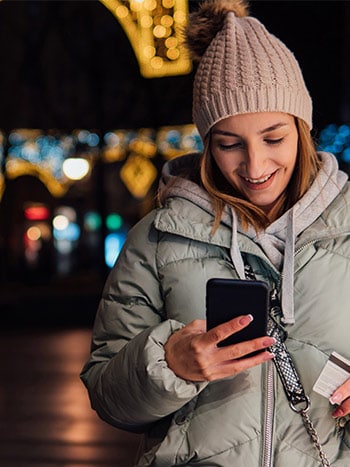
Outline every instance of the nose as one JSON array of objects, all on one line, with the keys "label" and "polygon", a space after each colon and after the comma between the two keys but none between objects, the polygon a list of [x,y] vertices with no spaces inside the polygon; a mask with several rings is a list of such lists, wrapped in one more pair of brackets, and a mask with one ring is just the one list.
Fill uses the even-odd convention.
[{"label": "nose", "polygon": [[264,173],[265,167],[265,156],[263,150],[259,149],[257,145],[251,144],[246,146],[246,153],[244,162],[246,174],[249,178],[256,179],[262,178],[260,177],[267,174]]}]

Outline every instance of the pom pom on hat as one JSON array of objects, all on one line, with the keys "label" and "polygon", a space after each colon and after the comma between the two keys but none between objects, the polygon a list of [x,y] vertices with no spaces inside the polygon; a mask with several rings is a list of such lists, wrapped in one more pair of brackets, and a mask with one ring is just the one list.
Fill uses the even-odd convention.
[{"label": "pom pom on hat", "polygon": [[284,112],[303,119],[312,129],[312,103],[298,63],[291,51],[277,38],[268,32],[264,26],[255,18],[248,16],[247,2],[239,0],[206,0],[196,12],[191,14],[187,34],[187,43],[193,58],[199,61],[194,83],[193,96],[193,119],[203,140],[215,123],[227,117],[244,113],[267,112]]},{"label": "pom pom on hat", "polygon": [[191,13],[189,22],[186,31],[186,43],[191,54],[191,57],[194,62],[199,62],[209,45],[216,35],[222,28],[224,24],[226,15],[228,12],[232,12],[238,17],[243,17],[249,15],[248,4],[245,0],[219,0],[215,1],[211,0],[206,0],[199,5],[198,11]]}]

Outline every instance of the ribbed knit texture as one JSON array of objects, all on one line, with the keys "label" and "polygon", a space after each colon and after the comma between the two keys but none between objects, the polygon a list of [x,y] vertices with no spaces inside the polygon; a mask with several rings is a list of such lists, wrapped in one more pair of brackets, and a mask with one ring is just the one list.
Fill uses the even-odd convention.
[{"label": "ribbed knit texture", "polygon": [[297,61],[291,51],[277,38],[268,32],[264,26],[256,19],[252,17],[236,17],[232,11],[226,14],[224,26],[213,39],[202,58],[198,67],[194,83],[193,108],[193,119],[203,139],[212,126],[220,120],[237,114],[269,111],[284,112],[302,118],[312,129],[312,102],[305,85],[301,71]]}]

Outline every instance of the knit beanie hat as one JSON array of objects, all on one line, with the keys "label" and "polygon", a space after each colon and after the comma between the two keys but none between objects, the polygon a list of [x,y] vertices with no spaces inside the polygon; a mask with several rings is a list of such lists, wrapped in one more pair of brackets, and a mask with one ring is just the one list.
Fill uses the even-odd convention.
[{"label": "knit beanie hat", "polygon": [[186,40],[193,60],[199,62],[194,81],[193,98],[193,119],[203,140],[213,125],[224,118],[238,114],[260,112],[284,112],[303,119],[312,130],[312,102],[304,82],[300,68],[292,52],[277,38],[268,32],[264,26],[255,18],[248,16],[247,3],[243,0],[207,0],[200,5],[198,10],[190,15],[190,20],[186,32]]}]

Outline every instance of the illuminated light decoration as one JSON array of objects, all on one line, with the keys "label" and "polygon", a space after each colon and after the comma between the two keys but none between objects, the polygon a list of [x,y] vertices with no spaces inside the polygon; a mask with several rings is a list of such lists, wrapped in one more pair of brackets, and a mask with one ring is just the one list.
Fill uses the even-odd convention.
[{"label": "illuminated light decoration", "polygon": [[136,154],[132,154],[128,159],[121,169],[120,176],[130,193],[136,198],[141,198],[145,197],[149,190],[157,175],[157,171],[153,164],[148,159]]},{"label": "illuminated light decoration", "polygon": [[70,222],[64,229],[60,229],[54,228],[53,231],[53,235],[56,240],[62,240],[72,242],[74,242],[78,240],[80,236],[80,229],[78,225],[78,224]]},{"label": "illuminated light decoration", "polygon": [[346,148],[345,148],[342,154],[342,159],[343,159],[345,163],[350,164],[350,146]]},{"label": "illuminated light decoration", "polygon": [[121,251],[126,239],[126,233],[121,232],[119,233],[112,233],[106,236],[105,241],[105,248],[104,246],[105,254],[105,262],[108,267],[112,268]]},{"label": "illuminated light decoration", "polygon": [[58,181],[53,175],[51,171],[42,167],[35,165],[30,162],[25,161],[21,160],[8,160],[6,163],[6,174],[9,179],[14,179],[24,175],[31,175],[36,177],[43,182],[43,183],[51,193],[53,195],[57,197],[61,197],[65,194],[69,187],[67,183]]},{"label": "illuminated light decoration", "polygon": [[50,215],[50,211],[49,210],[46,206],[42,205],[30,205],[30,206],[24,208],[24,215],[27,220],[37,221],[42,220],[46,220],[48,219]]},{"label": "illuminated light decoration", "polygon": [[107,228],[111,231],[115,231],[119,230],[122,226],[123,224],[123,220],[121,216],[119,214],[115,213],[110,213],[106,218],[106,224]]},{"label": "illuminated light decoration", "polygon": [[41,230],[36,226],[32,226],[27,229],[26,234],[29,240],[34,241],[36,241],[40,239],[41,237]]},{"label": "illuminated light decoration", "polygon": [[100,138],[96,133],[88,131],[89,130],[75,130],[75,135],[77,139],[80,143],[88,145],[88,146],[93,148],[97,146],[99,144]]},{"label": "illuminated light decoration", "polygon": [[[59,254],[64,255],[68,255],[74,250],[74,246],[72,242],[67,240],[61,240],[63,239],[58,240],[56,238],[54,242],[55,248]],[[64,269],[67,268],[64,265],[63,269],[62,266],[61,262],[59,262],[59,269],[61,268],[66,272],[68,272]]]},{"label": "illuminated light decoration", "polygon": [[68,158],[64,160],[62,167],[63,172],[69,179],[77,181],[83,179],[89,172],[90,168],[90,164],[88,160],[84,158],[77,157],[75,158]]},{"label": "illuminated light decoration", "polygon": [[39,255],[44,245],[45,241],[49,241],[51,238],[51,232],[50,228],[48,224],[43,222],[39,222],[29,226],[26,230],[23,237],[24,255],[27,265],[35,268],[38,264],[39,259]]},{"label": "illuminated light decoration", "polygon": [[157,152],[157,147],[155,143],[156,136],[155,135],[155,130],[142,128],[138,130],[117,130],[106,133],[103,138],[105,145],[102,149],[102,159],[107,163],[125,160],[130,152],[135,152],[145,157],[152,158],[156,156]]},{"label": "illuminated light decoration", "polygon": [[[132,195],[137,198],[145,197],[148,192],[157,175],[157,169],[146,159],[151,159],[158,154],[162,155],[165,159],[169,159],[193,152],[200,152],[203,148],[202,141],[196,128],[193,124],[171,127],[161,127],[158,132],[150,129],[141,129],[137,131],[122,131],[108,132],[104,137],[104,141],[109,147],[113,147],[117,156],[116,160],[120,161],[120,153],[127,159],[121,170],[120,175],[122,180]],[[111,151],[103,151],[103,157],[105,162],[114,162]]]},{"label": "illuminated light decoration", "polygon": [[99,230],[101,228],[102,224],[101,216],[96,212],[90,211],[85,214],[84,219],[84,229],[91,232]]},{"label": "illuminated light decoration", "polygon": [[129,147],[129,151],[136,153],[148,158],[152,158],[156,156],[157,152],[157,147],[154,140],[155,136],[154,132],[150,130],[143,129],[138,132],[136,137],[130,140]]},{"label": "illuminated light decoration", "polygon": [[5,178],[3,173],[4,161],[4,153],[5,139],[5,135],[1,130],[0,133],[0,201],[1,201],[5,188]]},{"label": "illuminated light decoration", "polygon": [[48,224],[46,223],[38,223],[29,227],[28,228],[25,235],[26,235],[26,239],[30,240],[32,242],[38,241],[42,239],[46,241],[50,240],[52,235],[51,234],[51,230]]},{"label": "illuminated light decoration", "polygon": [[350,164],[350,125],[343,124],[339,126],[335,124],[329,124],[320,132],[318,140],[318,150],[329,152],[335,155],[341,163],[342,162],[348,165]]},{"label": "illuminated light decoration", "polygon": [[35,222],[35,227],[37,227],[40,231],[41,238],[46,241],[50,240],[52,236],[52,232],[49,224],[45,222],[37,222],[36,224]]},{"label": "illuminated light decoration", "polygon": [[147,78],[187,74],[192,70],[192,63],[183,40],[183,32],[188,20],[188,0],[99,0],[103,5],[111,11],[121,24],[132,46],[139,64],[141,75]]},{"label": "illuminated light decoration", "polygon": [[62,215],[66,217],[70,222],[76,222],[77,216],[76,210],[73,207],[64,205],[57,208],[56,207],[55,214],[56,215]]},{"label": "illuminated light decoration", "polygon": [[3,174],[1,172],[0,174],[0,201],[1,201],[3,194],[5,190],[5,179]]},{"label": "illuminated light decoration", "polygon": [[66,229],[67,228],[69,224],[69,220],[65,215],[61,214],[58,214],[60,215],[55,216],[52,223],[55,230],[62,231]]},{"label": "illuminated light decoration", "polygon": [[13,179],[25,175],[31,175],[36,177],[41,180],[53,196],[60,197],[64,195],[75,180],[67,178],[63,172],[63,162],[68,158],[75,154],[77,145],[84,145],[86,156],[91,162],[97,156],[98,152],[99,136],[95,133],[84,130],[76,130],[70,135],[65,134],[52,130],[46,133],[40,130],[34,129],[15,129],[8,136],[9,146],[5,168],[6,174],[8,178]]},{"label": "illuminated light decoration", "polygon": [[127,155],[130,142],[135,136],[137,133],[133,131],[123,130],[117,130],[108,132],[104,136],[104,146],[102,149],[102,159],[106,162],[112,162],[121,161],[125,159]]},{"label": "illuminated light decoration", "polygon": [[161,155],[166,159],[172,159],[179,156],[195,152],[201,152],[203,149],[203,144],[197,129],[192,123],[188,125],[185,125],[173,127],[161,127],[157,134],[156,145]]},{"label": "illuminated light decoration", "polygon": [[[143,128],[136,130],[116,130],[105,133],[100,147],[100,137],[95,133],[84,130],[76,130],[71,134],[62,134],[52,130],[45,134],[39,130],[30,130],[22,129],[12,131],[9,135],[9,148],[6,161],[5,170],[8,178],[13,179],[25,175],[35,176],[43,182],[53,196],[62,197],[76,180],[69,179],[64,173],[64,162],[77,154],[77,145],[84,145],[84,151],[91,170],[97,157],[101,157],[102,162],[110,163],[123,161],[132,155],[137,155],[146,159],[151,159],[159,155],[166,159],[170,159],[187,153],[202,150],[202,144],[197,130],[193,124],[170,127],[162,127],[157,130],[149,128]],[[144,170],[151,182],[145,184],[146,188],[138,192],[137,197],[141,196],[140,193],[147,193],[149,188],[157,174],[157,169],[153,166],[145,163],[141,165],[149,168]],[[126,167],[126,173],[130,171],[131,160]],[[134,186],[131,180],[127,186]]]}]

